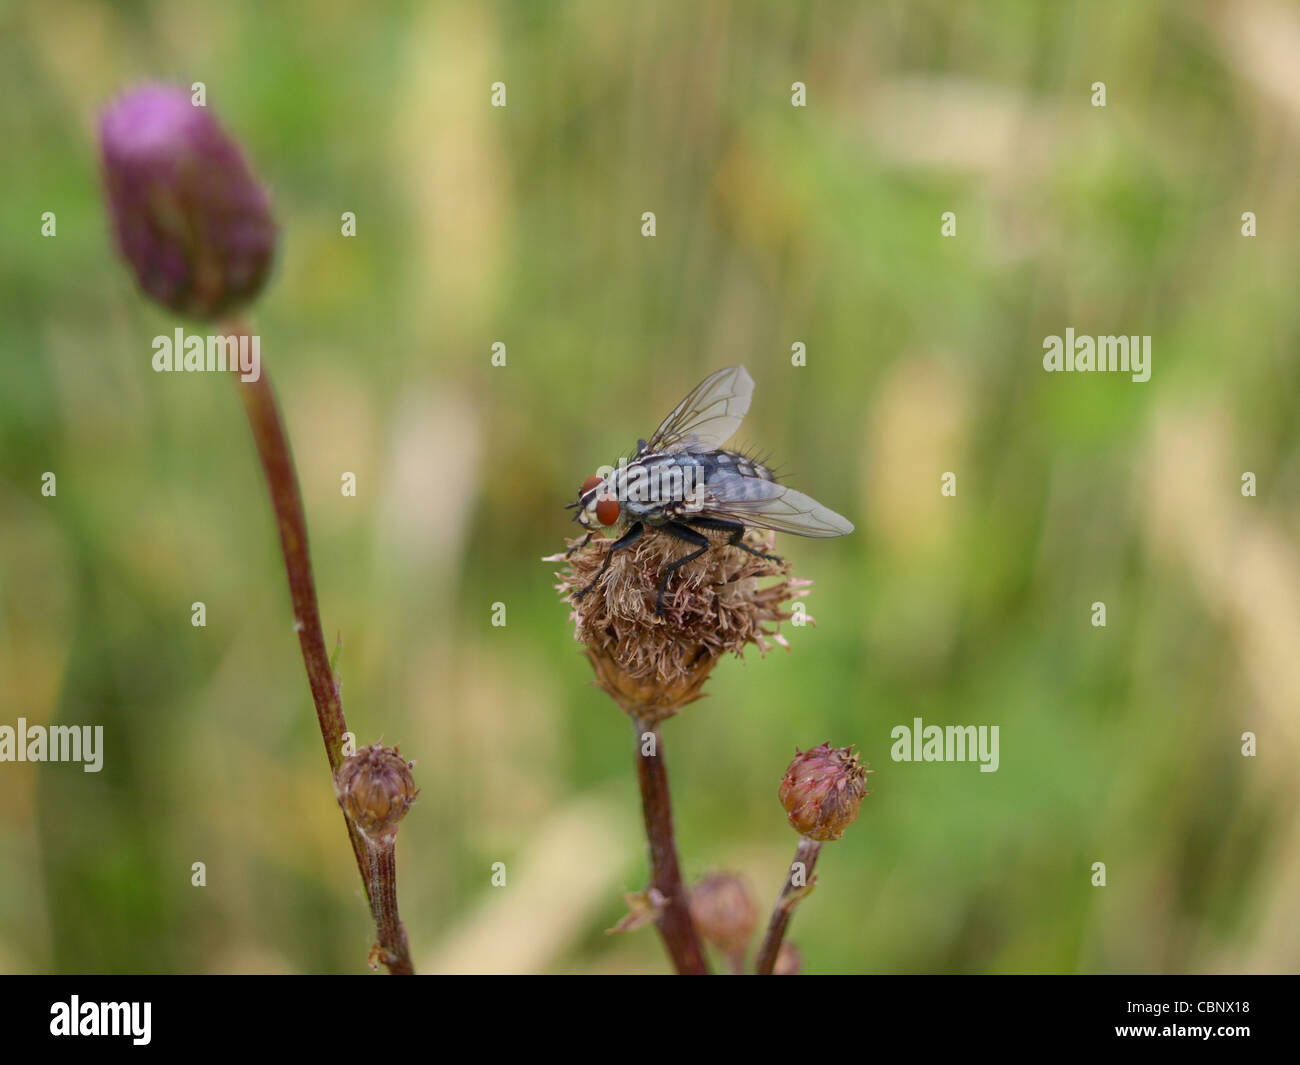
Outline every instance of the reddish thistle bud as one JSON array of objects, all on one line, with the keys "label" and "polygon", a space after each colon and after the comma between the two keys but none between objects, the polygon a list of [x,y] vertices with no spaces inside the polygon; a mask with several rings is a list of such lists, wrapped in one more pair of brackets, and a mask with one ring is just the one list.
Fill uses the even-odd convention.
[{"label": "reddish thistle bud", "polygon": [[387,748],[377,744],[358,751],[344,761],[335,774],[335,789],[338,800],[349,820],[367,840],[372,842],[391,841],[396,835],[400,822],[418,794],[411,769],[415,764],[402,758],[396,748]]},{"label": "reddish thistle bud", "polygon": [[846,828],[856,820],[862,798],[867,794],[866,777],[872,771],[862,766],[850,747],[838,749],[824,743],[806,752],[796,751],[796,757],[790,764],[780,786],[779,795],[792,827],[811,840],[822,841],[839,839]]},{"label": "reddish thistle bud", "polygon": [[184,88],[149,84],[126,93],[102,112],[99,125],[102,177],[118,249],[133,270],[144,292],[171,310],[203,319],[214,319],[237,308],[258,294],[268,273],[277,238],[267,195],[251,172],[237,144],[224,131],[206,106],[195,106]]},{"label": "reddish thistle bud", "polygon": [[701,936],[709,943],[730,957],[743,957],[757,923],[758,915],[756,907],[742,879],[734,874],[716,873],[704,877],[690,890],[689,899],[691,916]]}]

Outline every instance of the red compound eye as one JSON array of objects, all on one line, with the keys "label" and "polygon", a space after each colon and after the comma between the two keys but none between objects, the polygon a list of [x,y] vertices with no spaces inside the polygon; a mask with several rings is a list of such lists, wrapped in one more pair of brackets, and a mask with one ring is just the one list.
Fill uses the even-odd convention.
[{"label": "red compound eye", "polygon": [[606,496],[597,502],[596,513],[598,521],[605,526],[613,525],[619,519],[620,509],[618,501],[611,496]]},{"label": "red compound eye", "polygon": [[603,482],[603,478],[596,474],[593,474],[584,481],[581,488],[581,494],[585,494]]}]

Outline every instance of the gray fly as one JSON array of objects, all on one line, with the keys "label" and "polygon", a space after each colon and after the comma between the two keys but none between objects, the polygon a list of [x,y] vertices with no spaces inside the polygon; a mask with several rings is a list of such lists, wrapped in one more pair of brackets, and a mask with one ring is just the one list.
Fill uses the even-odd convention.
[{"label": "gray fly", "polygon": [[712,545],[705,532],[729,533],[725,543],[772,561],[781,560],[753,549],[742,540],[748,526],[814,538],[837,537],[854,531],[850,521],[804,494],[778,483],[770,467],[737,451],[727,450],[722,445],[737,432],[750,404],[754,382],[742,365],[718,370],[695,387],[664,420],[649,440],[640,440],[635,451],[616,466],[588,477],[570,508],[577,510],[573,518],[589,531],[578,548],[587,544],[598,526],[621,532],[607,553],[598,575],[574,598],[581,599],[600,581],[615,552],[632,547],[650,526],[694,546],[695,550],[667,565],[659,584],[655,611],[662,615],[664,591],[673,571],[704,554]]}]

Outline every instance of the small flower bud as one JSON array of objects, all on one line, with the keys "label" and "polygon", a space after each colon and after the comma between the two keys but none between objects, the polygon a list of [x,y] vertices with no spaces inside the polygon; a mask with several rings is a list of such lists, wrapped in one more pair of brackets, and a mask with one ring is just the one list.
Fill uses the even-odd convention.
[{"label": "small flower bud", "polygon": [[742,879],[734,874],[716,873],[704,877],[691,889],[689,899],[691,915],[698,931],[705,940],[729,956],[743,955],[756,926],[758,916],[756,907]]},{"label": "small flower bud", "polygon": [[781,944],[773,970],[773,975],[797,975],[802,970],[802,956],[799,950],[790,941],[786,941]]},{"label": "small flower bud", "polygon": [[176,86],[150,85],[134,89],[103,110],[99,126],[102,174],[118,249],[132,268],[143,291],[169,309],[203,319],[218,318],[259,293],[269,269],[277,238],[267,195],[249,169],[237,144],[225,133],[207,107],[192,105],[188,92]]},{"label": "small flower bud", "polygon": [[414,764],[403,759],[396,748],[387,748],[377,744],[359,750],[344,761],[335,774],[335,788],[339,803],[352,824],[370,841],[393,840],[400,822],[418,794],[411,770]]},{"label": "small flower bud", "polygon": [[866,775],[872,771],[861,766],[851,747],[836,749],[825,743],[806,752],[796,751],[796,757],[790,764],[780,786],[779,795],[791,825],[804,836],[816,841],[839,840],[846,828],[856,820],[862,798],[867,794]]}]

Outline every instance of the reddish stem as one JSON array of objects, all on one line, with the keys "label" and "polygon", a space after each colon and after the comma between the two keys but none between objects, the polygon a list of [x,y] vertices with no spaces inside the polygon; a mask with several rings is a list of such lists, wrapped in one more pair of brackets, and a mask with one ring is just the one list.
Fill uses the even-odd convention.
[{"label": "reddish stem", "polygon": [[[651,887],[663,898],[663,907],[656,924],[667,951],[678,973],[696,975],[709,973],[689,909],[688,897],[682,882],[675,839],[667,772],[658,726],[634,722],[637,748],[637,766],[652,873]],[[648,745],[654,754],[644,753]]]},{"label": "reddish stem", "polygon": [[369,846],[368,891],[376,924],[378,946],[377,955],[393,975],[410,975],[414,973],[406,933],[398,912],[396,886],[395,839]]},{"label": "reddish stem", "polygon": [[[323,633],[309,551],[305,514],[288,438],[272,386],[263,366],[257,380],[246,381],[234,376],[263,468],[277,522],[294,613],[294,621],[321,732],[332,774],[344,760],[344,738],[347,728],[339,692],[330,662]],[[389,863],[374,868],[366,841],[344,815],[350,840],[375,923],[382,957],[392,974],[413,972],[406,937],[397,918],[395,867],[390,850]],[[247,324],[238,320],[225,326],[224,336],[250,336]]]},{"label": "reddish stem", "polygon": [[[760,975],[772,975],[783,939],[795,907],[814,882],[813,870],[822,846],[820,842],[801,835],[794,859],[787,873],[785,884],[774,908],[765,937],[759,952],[756,971]],[[802,885],[796,887],[794,880],[801,866]]]}]

